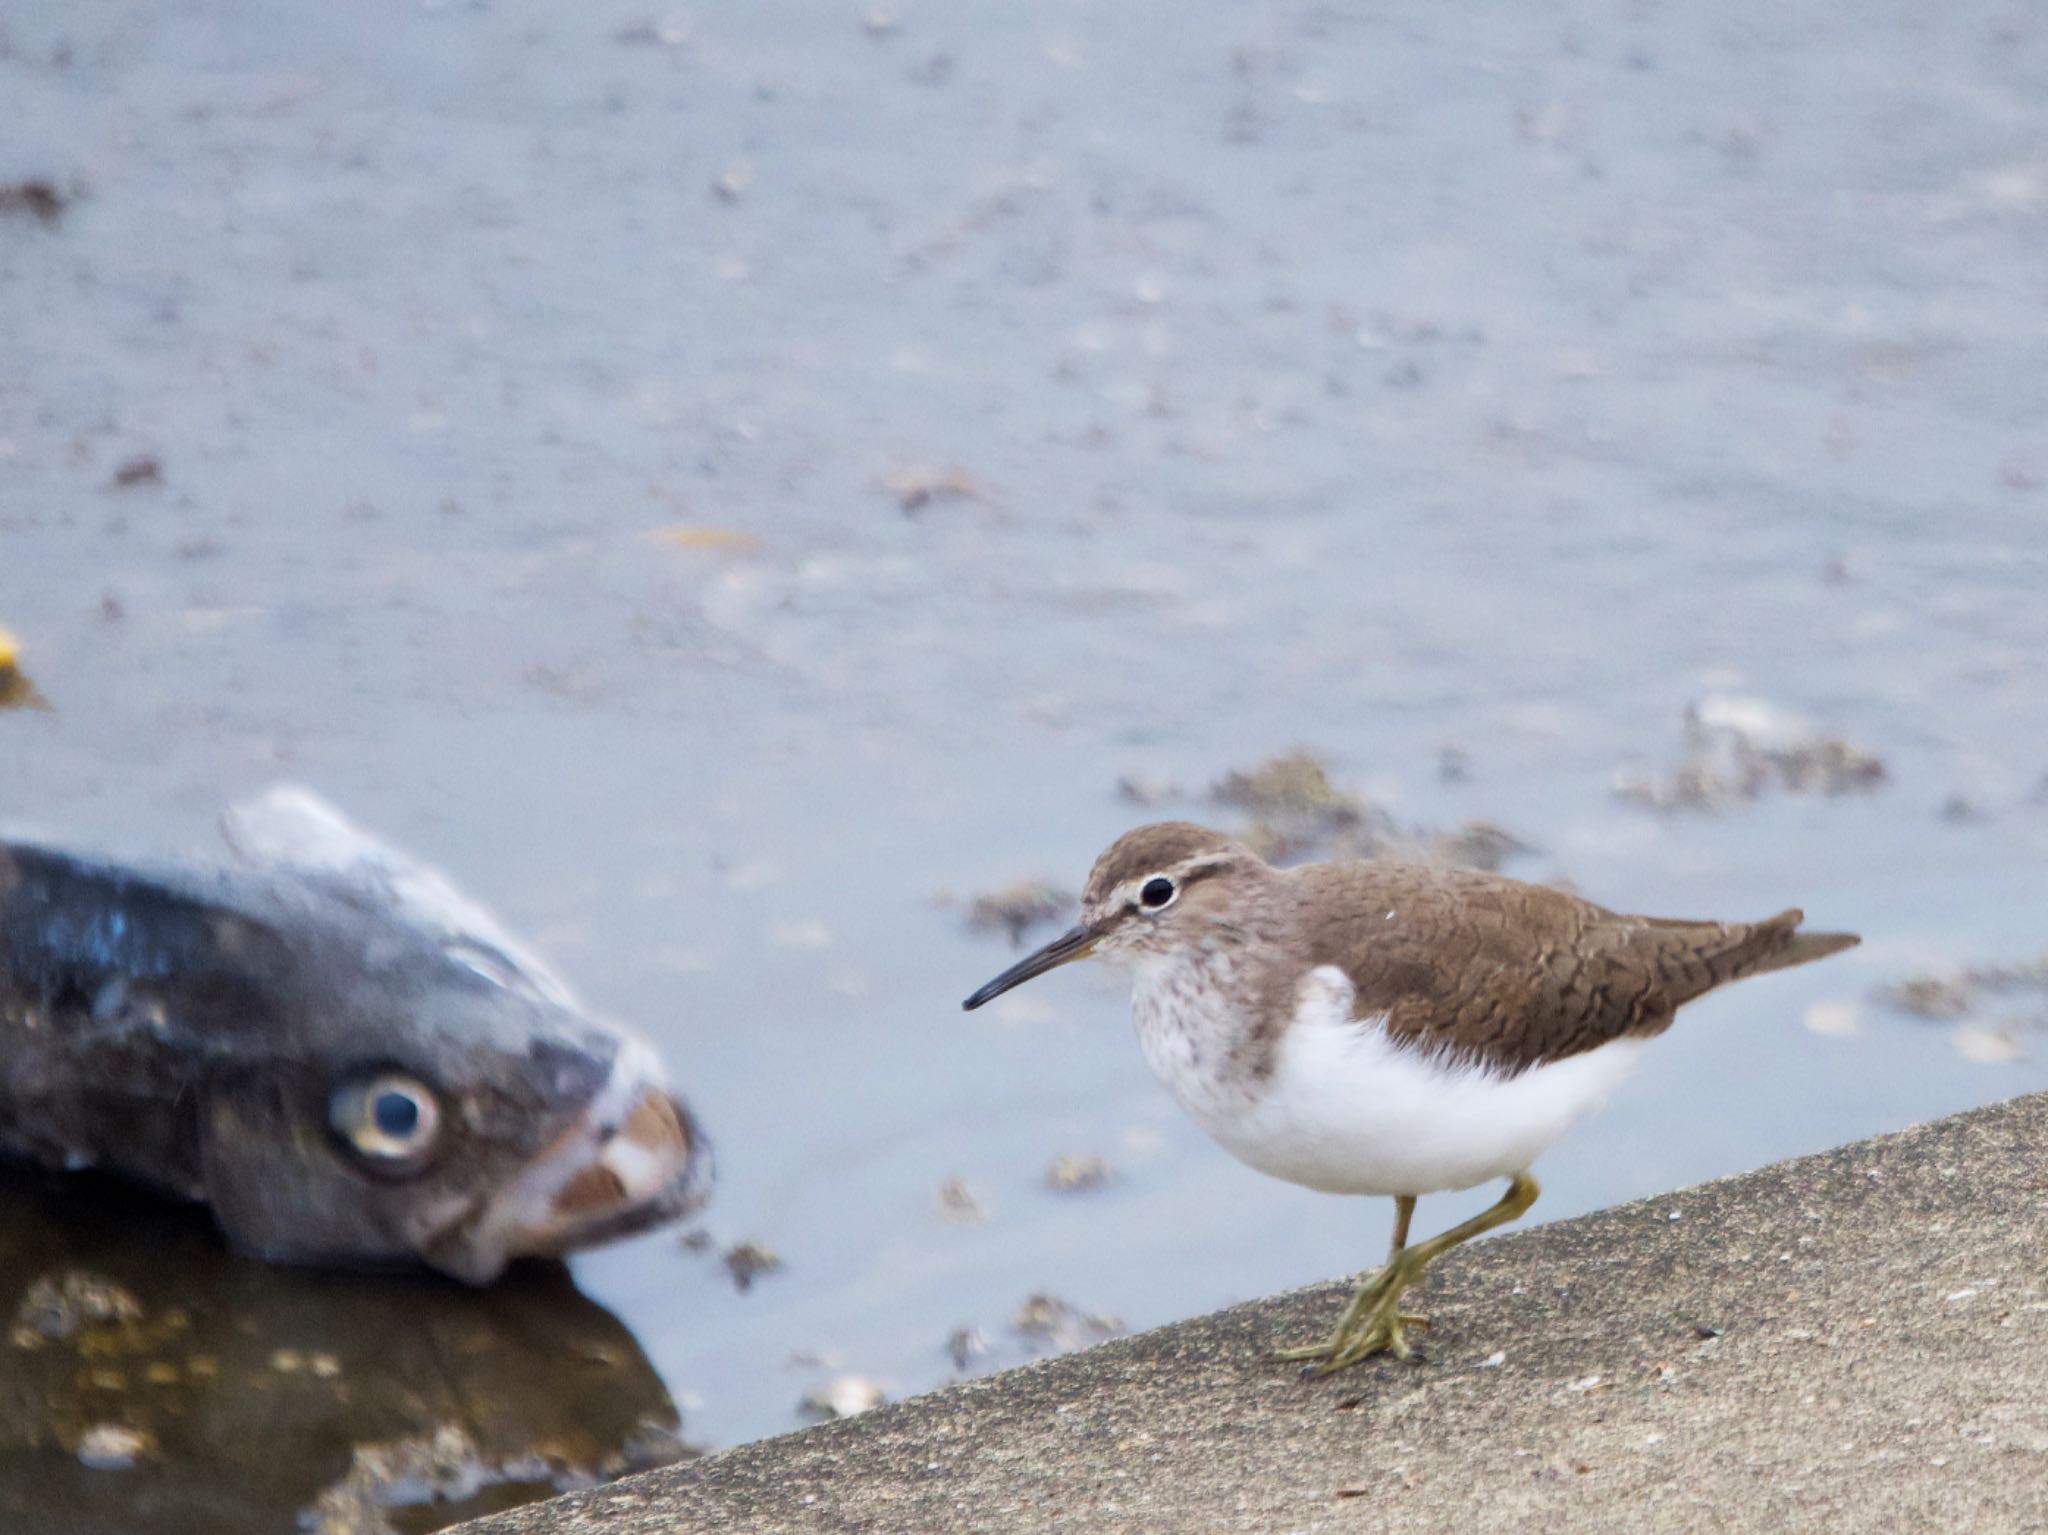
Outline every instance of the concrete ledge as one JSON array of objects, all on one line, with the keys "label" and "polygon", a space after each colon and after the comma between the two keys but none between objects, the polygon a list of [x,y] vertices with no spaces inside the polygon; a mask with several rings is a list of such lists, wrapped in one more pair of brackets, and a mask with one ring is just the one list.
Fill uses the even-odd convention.
[{"label": "concrete ledge", "polygon": [[690,1531],[1292,1531],[1532,1529],[1643,1531],[2048,1530],[2048,1095],[2038,1095],[1675,1194],[1500,1238],[1451,1257],[1426,1287],[1427,1363],[1377,1361],[1329,1381],[1303,1382],[1260,1351],[1325,1332],[1346,1286],[1323,1284],[946,1390],[853,1420],[733,1449],[695,1463],[467,1525],[464,1535],[650,1535]]}]

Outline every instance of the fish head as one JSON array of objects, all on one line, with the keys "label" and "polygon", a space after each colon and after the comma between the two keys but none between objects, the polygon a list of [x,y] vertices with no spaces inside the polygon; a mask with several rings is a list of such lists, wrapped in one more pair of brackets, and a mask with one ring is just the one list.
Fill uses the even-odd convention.
[{"label": "fish head", "polygon": [[199,1131],[206,1197],[234,1243],[269,1258],[321,1261],[415,1258],[470,1283],[487,1283],[515,1258],[558,1256],[687,1215],[708,1198],[714,1170],[709,1142],[647,1044],[589,1015],[558,978],[436,873],[366,836],[304,791],[280,790],[230,814],[229,842],[271,889],[290,978],[273,1004],[275,1048],[227,1053],[207,1081]]},{"label": "fish head", "polygon": [[534,994],[513,971],[493,980],[475,946],[439,952],[406,942],[377,957],[353,942],[338,956],[296,933],[290,1027],[273,1035],[292,1049],[228,1053],[208,1075],[200,1094],[198,1136],[204,1191],[223,1230],[238,1247],[273,1260],[371,1263],[415,1258],[470,1283],[488,1283],[516,1258],[558,1256],[681,1217],[703,1204],[712,1182],[712,1152],[699,1126],[644,1043]]},{"label": "fish head", "polygon": [[233,1245],[269,1260],[361,1266],[417,1261],[480,1284],[520,1257],[551,1257],[644,1229],[695,1210],[711,1189],[712,1157],[703,1133],[646,1044],[590,1014],[550,971],[438,875],[362,834],[313,797],[287,790],[237,810],[229,827],[241,868],[144,870],[0,838],[0,1068],[0,1144],[50,1163],[97,1166],[206,1201]]}]

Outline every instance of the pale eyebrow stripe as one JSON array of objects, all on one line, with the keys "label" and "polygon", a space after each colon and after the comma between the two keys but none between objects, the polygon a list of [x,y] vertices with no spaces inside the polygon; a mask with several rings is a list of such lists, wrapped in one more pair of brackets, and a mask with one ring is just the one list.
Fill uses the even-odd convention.
[{"label": "pale eyebrow stripe", "polygon": [[1167,869],[1156,870],[1128,881],[1118,887],[1117,896],[1121,904],[1135,905],[1139,903],[1139,893],[1148,881],[1162,875],[1176,879],[1182,890],[1204,877],[1221,871],[1231,861],[1227,854],[1203,855]]}]

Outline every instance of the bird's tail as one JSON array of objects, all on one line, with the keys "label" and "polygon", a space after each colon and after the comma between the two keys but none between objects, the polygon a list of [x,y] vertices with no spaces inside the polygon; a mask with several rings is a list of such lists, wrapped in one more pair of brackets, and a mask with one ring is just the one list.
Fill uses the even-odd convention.
[{"label": "bird's tail", "polygon": [[1860,943],[1858,935],[1839,933],[1800,933],[1803,912],[1791,909],[1756,923],[1706,923],[1676,919],[1646,919],[1650,927],[1665,931],[1656,971],[1671,1006],[1678,1006],[1720,986],[1739,979],[1814,961]]},{"label": "bird's tail", "polygon": [[1735,973],[1743,976],[1765,973],[1811,962],[1856,946],[1862,941],[1859,934],[1833,932],[1795,932],[1804,915],[1797,909],[1791,909],[1757,926],[1764,930],[1776,930],[1784,935],[1775,947],[1759,954]]}]

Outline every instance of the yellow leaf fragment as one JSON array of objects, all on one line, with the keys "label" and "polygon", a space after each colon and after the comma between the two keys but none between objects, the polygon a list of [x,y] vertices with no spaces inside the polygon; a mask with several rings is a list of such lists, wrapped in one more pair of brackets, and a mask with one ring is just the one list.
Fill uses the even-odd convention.
[{"label": "yellow leaf fragment", "polygon": [[698,550],[749,551],[764,547],[757,536],[742,530],[700,526],[676,526],[648,531],[642,537],[682,548]]},{"label": "yellow leaf fragment", "polygon": [[19,707],[49,709],[49,704],[18,668],[19,645],[14,635],[4,628],[0,628],[0,709]]}]

